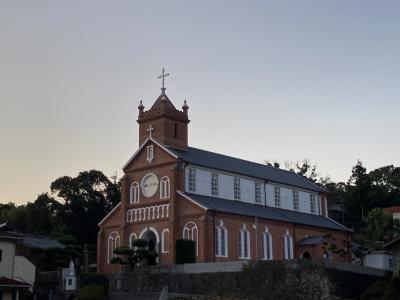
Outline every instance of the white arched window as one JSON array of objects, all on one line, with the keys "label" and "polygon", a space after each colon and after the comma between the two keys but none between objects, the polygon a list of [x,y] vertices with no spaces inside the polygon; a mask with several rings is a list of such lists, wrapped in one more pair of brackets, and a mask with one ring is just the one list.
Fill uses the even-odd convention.
[{"label": "white arched window", "polygon": [[111,259],[116,256],[115,255],[113,251],[116,248],[120,246],[120,237],[118,232],[114,231],[112,232],[111,232],[108,238],[107,257],[107,263],[110,263]]},{"label": "white arched window", "polygon": [[160,199],[165,199],[170,197],[170,181],[168,177],[166,176],[162,178],[160,182]]},{"label": "white arched window", "polygon": [[135,233],[131,233],[129,237],[129,246],[130,248],[134,248],[133,246],[133,242],[137,239],[137,235]]},{"label": "white arched window", "polygon": [[247,230],[246,225],[247,224],[243,224],[242,229],[239,230],[238,235],[238,248],[239,258],[244,259],[250,259],[250,232]]},{"label": "white arched window", "polygon": [[227,257],[228,255],[228,232],[226,228],[224,225],[222,219],[217,226],[215,228],[215,234],[214,232],[215,238],[215,256],[220,257]]},{"label": "white arched window", "polygon": [[161,234],[161,252],[164,253],[168,253],[169,251],[169,229],[164,229]]},{"label": "white arched window", "polygon": [[138,182],[135,182],[131,184],[130,191],[130,204],[139,203],[139,186]]},{"label": "white arched window", "polygon": [[286,230],[283,236],[284,255],[284,259],[292,259],[294,258],[293,251],[293,240],[288,230]]},{"label": "white arched window", "polygon": [[262,259],[265,260],[271,260],[273,259],[272,250],[272,238],[271,234],[268,230],[268,227],[266,227],[264,232],[261,235],[261,243]]},{"label": "white arched window", "polygon": [[184,226],[183,233],[183,238],[186,239],[190,240],[195,241],[196,249],[196,256],[198,256],[198,228],[195,222],[189,222]]}]

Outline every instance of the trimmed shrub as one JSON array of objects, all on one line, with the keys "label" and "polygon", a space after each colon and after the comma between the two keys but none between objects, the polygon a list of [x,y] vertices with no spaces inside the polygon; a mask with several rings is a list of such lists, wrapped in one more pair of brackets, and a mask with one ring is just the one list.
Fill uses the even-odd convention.
[{"label": "trimmed shrub", "polygon": [[78,290],[77,297],[73,300],[105,300],[107,295],[106,296],[106,291],[103,286],[97,285],[88,285],[83,287],[82,287]]},{"label": "trimmed shrub", "polygon": [[175,249],[176,259],[176,263],[178,264],[195,263],[196,261],[196,246],[194,241],[190,240],[182,239],[180,239],[176,241]]},{"label": "trimmed shrub", "polygon": [[80,287],[82,287],[94,285],[98,285],[103,287],[105,291],[107,291],[109,286],[109,281],[107,276],[103,274],[82,274],[80,278]]},{"label": "trimmed shrub", "polygon": [[134,250],[128,247],[118,247],[114,249],[113,252],[118,255],[133,255],[134,251]]},{"label": "trimmed shrub", "polygon": [[147,247],[148,243],[148,241],[144,239],[137,239],[133,241],[132,246],[140,248],[144,248]]}]

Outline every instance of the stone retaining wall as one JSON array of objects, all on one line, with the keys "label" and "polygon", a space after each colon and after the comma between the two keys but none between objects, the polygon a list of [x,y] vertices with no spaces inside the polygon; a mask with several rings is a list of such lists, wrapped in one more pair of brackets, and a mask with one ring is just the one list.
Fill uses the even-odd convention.
[{"label": "stone retaining wall", "polygon": [[[168,267],[162,266],[139,268],[132,272],[123,272],[118,276],[118,280],[113,281],[112,288],[116,289],[117,283],[120,290],[139,292],[160,292],[164,287],[168,287],[169,292],[176,293],[206,295],[248,299],[316,299],[320,300],[331,299],[333,295],[352,297],[357,297],[366,287],[379,278],[378,274],[370,275],[345,271],[331,264],[327,269],[322,263],[306,261],[271,261],[267,262],[251,262],[216,263],[184,265],[177,265]],[[364,273],[369,271],[363,270]]]}]

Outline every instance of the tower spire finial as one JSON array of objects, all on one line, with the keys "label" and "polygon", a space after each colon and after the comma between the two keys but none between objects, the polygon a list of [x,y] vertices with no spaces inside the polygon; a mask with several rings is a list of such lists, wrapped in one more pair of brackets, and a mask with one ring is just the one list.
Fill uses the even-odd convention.
[{"label": "tower spire finial", "polygon": [[169,73],[165,73],[165,69],[163,67],[162,69],[162,74],[157,77],[157,78],[162,80],[162,86],[161,90],[164,95],[165,92],[165,77],[166,77],[170,75]]}]

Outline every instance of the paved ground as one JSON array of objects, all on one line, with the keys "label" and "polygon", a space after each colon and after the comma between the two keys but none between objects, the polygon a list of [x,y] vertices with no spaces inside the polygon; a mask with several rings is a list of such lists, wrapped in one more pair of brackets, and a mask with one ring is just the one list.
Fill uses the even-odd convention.
[{"label": "paved ground", "polygon": [[109,300],[158,300],[160,295],[159,293],[142,293],[122,292],[111,292],[109,296]]}]

